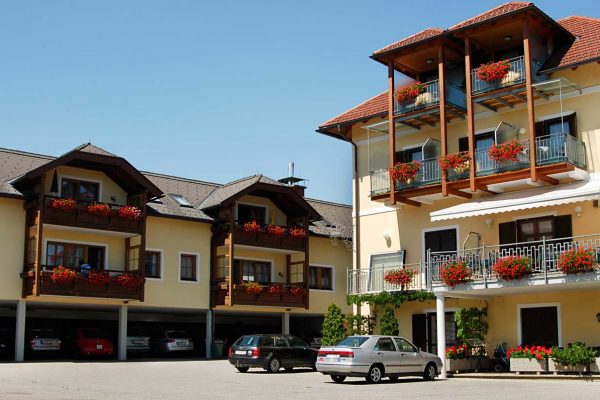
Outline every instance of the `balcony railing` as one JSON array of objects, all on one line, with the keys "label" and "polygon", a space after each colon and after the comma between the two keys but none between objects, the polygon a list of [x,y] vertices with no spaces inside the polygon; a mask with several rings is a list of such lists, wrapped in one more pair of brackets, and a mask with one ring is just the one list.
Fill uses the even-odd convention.
[{"label": "balcony railing", "polygon": [[370,172],[370,184],[371,188],[370,192],[370,196],[376,196],[384,194],[389,193],[390,189],[390,178],[388,169],[379,169]]},{"label": "balcony railing", "polygon": [[529,166],[529,142],[526,138],[518,141],[523,145],[523,151],[517,155],[518,160],[516,161],[511,160],[497,161],[490,158],[488,154],[493,145],[475,150],[474,156],[475,160],[476,176],[483,176],[521,169],[528,168]]},{"label": "balcony railing", "polygon": [[[400,103],[395,101],[395,114],[403,114],[438,105],[440,100],[439,93],[439,79],[423,83],[426,85],[425,92],[410,100]],[[462,109],[466,109],[466,96],[464,91],[458,86],[449,82],[446,85],[446,90],[447,102]]]},{"label": "balcony railing", "polygon": [[395,190],[397,191],[429,185],[439,183],[441,182],[441,169],[439,163],[439,157],[432,158],[420,161],[420,167],[415,178],[407,182],[397,181],[395,183]]},{"label": "balcony railing", "polygon": [[572,164],[583,169],[587,169],[587,160],[585,143],[579,139],[567,133],[560,133],[536,138],[536,164],[539,166],[564,162]]},{"label": "balcony railing", "polygon": [[[349,268],[347,272],[347,288],[348,294],[355,294],[378,293],[384,291],[400,291],[419,290],[424,287],[422,279],[423,266],[420,262],[416,264],[409,264],[385,266],[363,269],[353,269]],[[390,283],[385,280],[385,275],[390,272],[401,269],[408,270],[413,273],[412,280],[406,285],[401,285]]]},{"label": "balcony railing", "polygon": [[234,240],[236,244],[258,247],[264,247],[302,251],[305,250],[305,237],[297,237],[291,236],[288,232],[289,227],[283,227],[286,233],[279,235],[267,232],[267,226],[261,226],[261,230],[258,232],[249,232],[244,229],[243,225],[236,225]]},{"label": "balcony railing", "polygon": [[[491,82],[480,80],[477,76],[477,68],[473,68],[471,72],[472,76],[472,94],[475,95],[502,88],[520,84],[525,82],[526,78],[525,62],[524,55],[507,60],[510,66],[507,75],[503,78],[499,80]],[[544,78],[537,75],[542,65],[540,62],[533,60],[532,65],[533,79],[534,83],[543,80]]]},{"label": "balcony railing", "polygon": [[596,273],[598,272],[598,264],[600,260],[600,234],[591,235],[578,236],[501,245],[486,246],[453,252],[428,252],[427,271],[431,280],[427,285],[442,285],[439,275],[440,268],[449,261],[460,260],[466,261],[471,271],[471,281],[479,282],[498,281],[497,277],[493,270],[493,265],[500,259],[512,256],[527,257],[530,262],[531,272],[530,278],[545,278],[565,275],[558,269],[558,260],[563,252],[573,249],[584,249],[589,250],[593,253]]},{"label": "balcony railing", "polygon": [[307,297],[307,293],[302,283],[296,284],[272,283],[261,283],[262,290],[258,293],[250,293],[240,284],[234,284],[232,296],[228,290],[228,281],[221,279],[213,289],[213,303],[216,305],[230,305],[233,299],[233,305],[265,306],[282,307],[305,307]]}]

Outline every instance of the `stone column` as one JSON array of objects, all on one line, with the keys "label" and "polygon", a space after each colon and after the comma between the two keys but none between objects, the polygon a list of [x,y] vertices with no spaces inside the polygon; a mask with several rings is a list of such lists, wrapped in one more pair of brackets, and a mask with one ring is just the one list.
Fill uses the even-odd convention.
[{"label": "stone column", "polygon": [[290,315],[289,311],[285,311],[282,315],[282,333],[285,334],[289,334],[290,332],[290,322],[289,317],[290,319]]},{"label": "stone column", "polygon": [[444,294],[436,294],[436,315],[437,337],[437,355],[441,358],[443,365],[442,370],[438,372],[441,378],[446,378],[446,338],[445,315],[445,299]]},{"label": "stone column", "polygon": [[18,300],[16,306],[16,317],[15,340],[15,362],[24,362],[25,338],[26,312],[26,300]]},{"label": "stone column", "polygon": [[127,358],[127,335],[128,313],[128,304],[124,304],[119,306],[118,343],[118,347],[117,352],[119,361],[125,361]]},{"label": "stone column", "polygon": [[206,359],[211,359],[213,355],[212,354],[212,346],[214,338],[213,339],[214,329],[214,310],[206,310],[206,336],[205,347]]}]

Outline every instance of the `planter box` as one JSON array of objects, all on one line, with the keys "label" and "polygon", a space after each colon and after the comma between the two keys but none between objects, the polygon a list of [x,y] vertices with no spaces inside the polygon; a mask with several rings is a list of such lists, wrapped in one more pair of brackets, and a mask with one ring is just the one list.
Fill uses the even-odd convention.
[{"label": "planter box", "polygon": [[579,364],[574,366],[565,366],[557,363],[553,360],[549,358],[548,363],[549,372],[558,373],[576,373],[580,375],[585,373],[589,371],[590,369],[588,365]]},{"label": "planter box", "polygon": [[590,365],[590,372],[594,374],[600,374],[600,357],[597,357],[595,361],[595,362]]},{"label": "planter box", "polygon": [[548,372],[548,359],[538,360],[534,359],[530,360],[526,358],[510,358],[510,371],[519,373],[523,372],[532,373],[537,373]]},{"label": "planter box", "polygon": [[453,373],[469,371],[473,369],[472,359],[446,359],[446,371],[449,372],[455,372]]}]

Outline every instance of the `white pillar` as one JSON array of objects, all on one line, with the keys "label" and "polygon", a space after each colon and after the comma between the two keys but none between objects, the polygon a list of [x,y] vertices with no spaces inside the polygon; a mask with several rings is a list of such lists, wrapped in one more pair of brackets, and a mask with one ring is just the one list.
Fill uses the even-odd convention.
[{"label": "white pillar", "polygon": [[16,310],[16,317],[15,340],[15,362],[24,362],[25,338],[26,311],[26,300],[18,300]]},{"label": "white pillar", "polygon": [[290,315],[289,311],[285,311],[282,316],[282,333],[285,334],[289,334],[290,332],[290,322],[289,317],[290,319]]},{"label": "white pillar", "polygon": [[206,359],[212,359],[212,348],[213,338],[214,328],[213,330],[214,324],[214,310],[207,310],[206,315],[206,338],[205,345]]},{"label": "white pillar", "polygon": [[128,313],[128,308],[127,304],[119,305],[119,315],[118,338],[118,361],[125,361],[127,358],[127,335]]},{"label": "white pillar", "polygon": [[443,365],[442,369],[439,373],[440,378],[446,378],[446,344],[445,309],[445,299],[443,294],[436,294],[436,316],[437,338],[437,351],[438,355],[442,361]]}]

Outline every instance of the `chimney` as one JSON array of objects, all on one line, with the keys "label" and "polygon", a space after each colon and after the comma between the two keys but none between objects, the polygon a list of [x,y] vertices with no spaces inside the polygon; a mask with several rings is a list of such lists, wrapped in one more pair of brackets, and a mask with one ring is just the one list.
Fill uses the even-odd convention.
[{"label": "chimney", "polygon": [[294,176],[295,170],[294,172],[295,166],[294,162],[289,162],[288,167],[288,177],[284,178],[278,180],[279,182],[284,183],[290,186],[300,195],[304,197],[306,186],[299,184],[301,182],[305,182],[306,180],[302,178],[297,178]]}]

